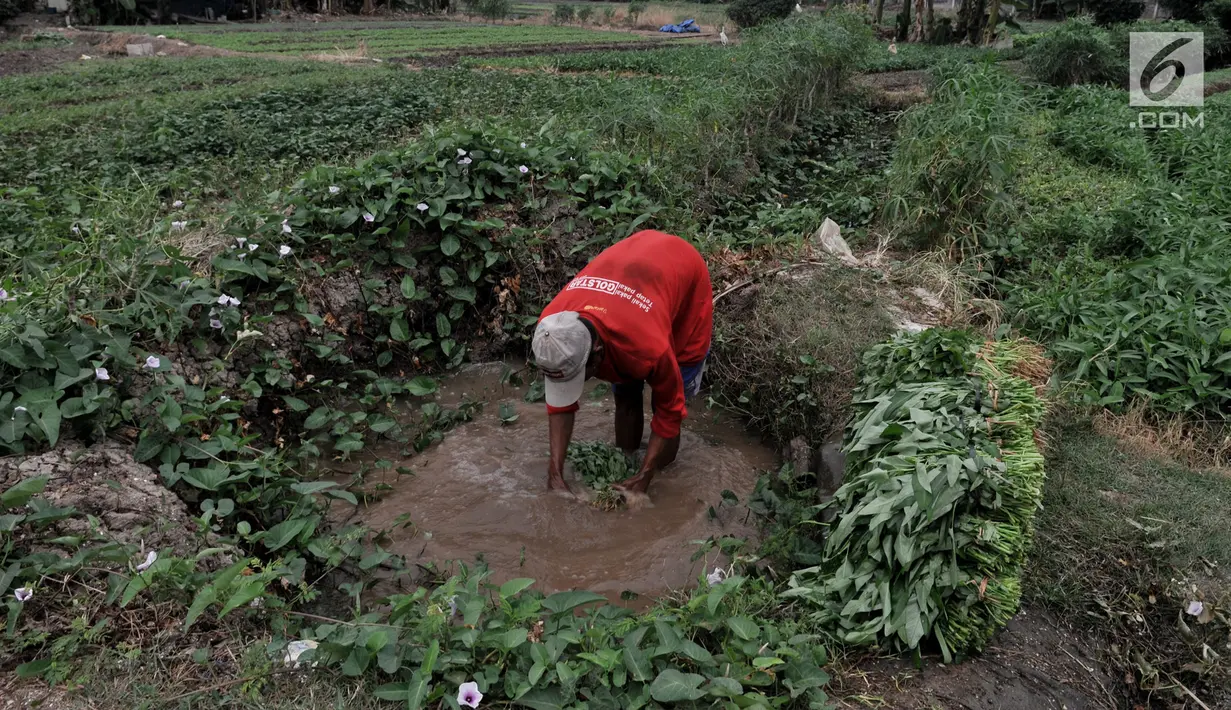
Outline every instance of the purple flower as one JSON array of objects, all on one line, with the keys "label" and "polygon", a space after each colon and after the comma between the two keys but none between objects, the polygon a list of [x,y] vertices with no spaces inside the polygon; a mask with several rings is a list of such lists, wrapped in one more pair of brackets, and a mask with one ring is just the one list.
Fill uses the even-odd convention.
[{"label": "purple flower", "polygon": [[249,252],[254,251],[259,247],[259,244],[255,243],[251,243],[247,244]]},{"label": "purple flower", "polygon": [[136,570],[139,572],[144,572],[152,566],[157,559],[157,553],[151,549],[148,553],[144,561],[136,566]]},{"label": "purple flower", "polygon": [[222,329],[223,327],[222,321],[216,318],[212,318],[209,322],[210,327],[214,329]]},{"label": "purple flower", "polygon": [[1194,600],[1189,602],[1186,611],[1186,613],[1192,616],[1200,616],[1204,610],[1203,602]]},{"label": "purple flower", "polygon": [[726,575],[724,570],[720,568],[715,568],[712,572],[708,574],[706,578],[709,585],[713,586],[719,584],[724,581]]},{"label": "purple flower", "polygon": [[282,223],[282,230],[284,234],[291,234],[292,230],[288,219],[284,219]]},{"label": "purple flower", "polygon": [[469,165],[473,162],[470,157],[463,157],[457,162],[461,165],[465,166]]},{"label": "purple flower", "polygon": [[450,610],[450,616],[454,617],[458,615],[458,609],[457,600],[456,596],[452,596],[448,601],[448,606]]},{"label": "purple flower", "polygon": [[529,172],[529,170],[527,166],[523,165],[520,165],[518,169],[520,173],[525,174]]},{"label": "purple flower", "polygon": [[81,231],[79,225],[75,224],[71,226],[71,230],[74,235],[79,235]]},{"label": "purple flower", "polygon": [[153,355],[149,355],[145,361],[144,366],[150,369],[157,369],[161,366],[161,362],[159,358]]},{"label": "purple flower", "polygon": [[483,696],[475,682],[470,682],[462,683],[459,687],[457,699],[458,705],[465,705],[471,708],[478,708]]},{"label": "purple flower", "polygon": [[181,290],[187,289],[191,284],[191,279],[187,278],[182,278],[177,284],[177,288]]},{"label": "purple flower", "polygon": [[328,190],[331,195],[335,195],[340,193],[341,189],[340,187],[335,185],[330,185]]},{"label": "purple flower", "polygon": [[15,300],[15,298],[9,296],[8,292],[4,288],[0,288],[0,302],[3,302]]},{"label": "purple flower", "polygon": [[33,595],[33,589],[29,587],[22,587],[15,590],[14,596],[19,603],[24,603],[30,600]]},{"label": "purple flower", "polygon": [[172,203],[172,207],[176,209],[181,208],[184,206],[184,202],[181,200],[176,200]]},{"label": "purple flower", "polygon": [[223,294],[217,300],[218,305],[234,307],[240,305],[240,300],[237,298]]},{"label": "purple flower", "polygon": [[285,258],[293,253],[293,249],[287,245],[281,245],[279,248],[279,258]]},{"label": "purple flower", "polygon": [[428,211],[429,207],[426,203],[425,203],[421,202],[415,207],[421,212]]},{"label": "purple flower", "polygon": [[371,212],[367,212],[363,214],[363,218],[366,223],[372,223],[375,221],[375,217]]},{"label": "purple flower", "polygon": [[172,231],[184,231],[187,225],[187,221],[174,221],[171,223]]},{"label": "purple flower", "polygon": [[102,367],[97,367],[99,368],[95,368],[95,372],[96,380],[101,381],[106,381],[111,380],[107,369]]}]

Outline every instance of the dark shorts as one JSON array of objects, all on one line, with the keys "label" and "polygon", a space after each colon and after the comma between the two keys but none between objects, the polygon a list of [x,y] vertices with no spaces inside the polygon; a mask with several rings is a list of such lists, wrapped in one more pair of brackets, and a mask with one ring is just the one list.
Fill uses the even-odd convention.
[{"label": "dark shorts", "polygon": [[[700,362],[686,364],[682,363],[679,366],[683,384],[685,400],[696,396],[700,392],[705,364],[708,357],[708,349],[706,354]],[[612,393],[623,396],[640,394],[645,385],[643,381],[612,384]]]}]

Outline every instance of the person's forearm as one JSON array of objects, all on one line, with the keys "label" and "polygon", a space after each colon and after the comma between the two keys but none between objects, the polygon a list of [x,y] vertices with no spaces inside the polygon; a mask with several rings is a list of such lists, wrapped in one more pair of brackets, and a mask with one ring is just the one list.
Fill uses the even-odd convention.
[{"label": "person's forearm", "polygon": [[648,443],[646,455],[640,469],[639,474],[653,473],[665,467],[674,461],[679,449],[679,437],[665,438],[656,433],[652,432]]},{"label": "person's forearm", "polygon": [[567,452],[574,426],[575,412],[549,414],[550,459],[548,471],[549,483],[556,481],[563,482],[563,473]]}]

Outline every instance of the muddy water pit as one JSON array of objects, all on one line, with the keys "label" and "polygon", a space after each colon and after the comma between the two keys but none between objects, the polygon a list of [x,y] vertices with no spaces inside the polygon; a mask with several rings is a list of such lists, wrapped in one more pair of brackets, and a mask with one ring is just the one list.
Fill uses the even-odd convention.
[{"label": "muddy water pit", "polygon": [[[712,537],[754,537],[753,521],[744,504],[760,472],[777,464],[774,453],[740,428],[736,418],[694,407],[684,425],[678,460],[654,477],[648,505],[605,512],[593,508],[583,499],[548,492],[545,481],[548,462],[548,423],[544,404],[523,402],[524,389],[500,384],[504,364],[474,367],[444,384],[441,403],[458,402],[463,396],[488,403],[475,420],[448,433],[440,444],[396,464],[411,469],[409,476],[390,473],[382,480],[393,488],[362,513],[360,523],[376,528],[391,528],[389,550],[406,556],[408,562],[485,561],[496,583],[519,577],[533,578],[543,593],[584,588],[640,607],[671,591],[695,585],[700,572],[722,562],[717,549],[693,562],[697,541]],[[614,441],[614,406],[610,395],[590,387],[577,414],[574,441]],[[501,424],[500,403],[512,404],[518,417],[514,423]],[[736,493],[741,505],[719,505],[724,488]],[[585,492],[570,468],[565,475],[573,492]],[[406,514],[414,525],[396,528],[398,517]],[[383,458],[398,461],[394,451],[386,451]]]}]

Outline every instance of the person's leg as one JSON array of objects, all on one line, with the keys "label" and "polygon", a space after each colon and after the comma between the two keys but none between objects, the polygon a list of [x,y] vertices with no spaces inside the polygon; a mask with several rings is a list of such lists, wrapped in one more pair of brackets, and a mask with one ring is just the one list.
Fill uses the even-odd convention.
[{"label": "person's leg", "polygon": [[644,428],[643,395],[644,382],[637,382],[611,385],[615,404],[615,429],[617,445],[626,452],[634,452],[639,448]]}]

